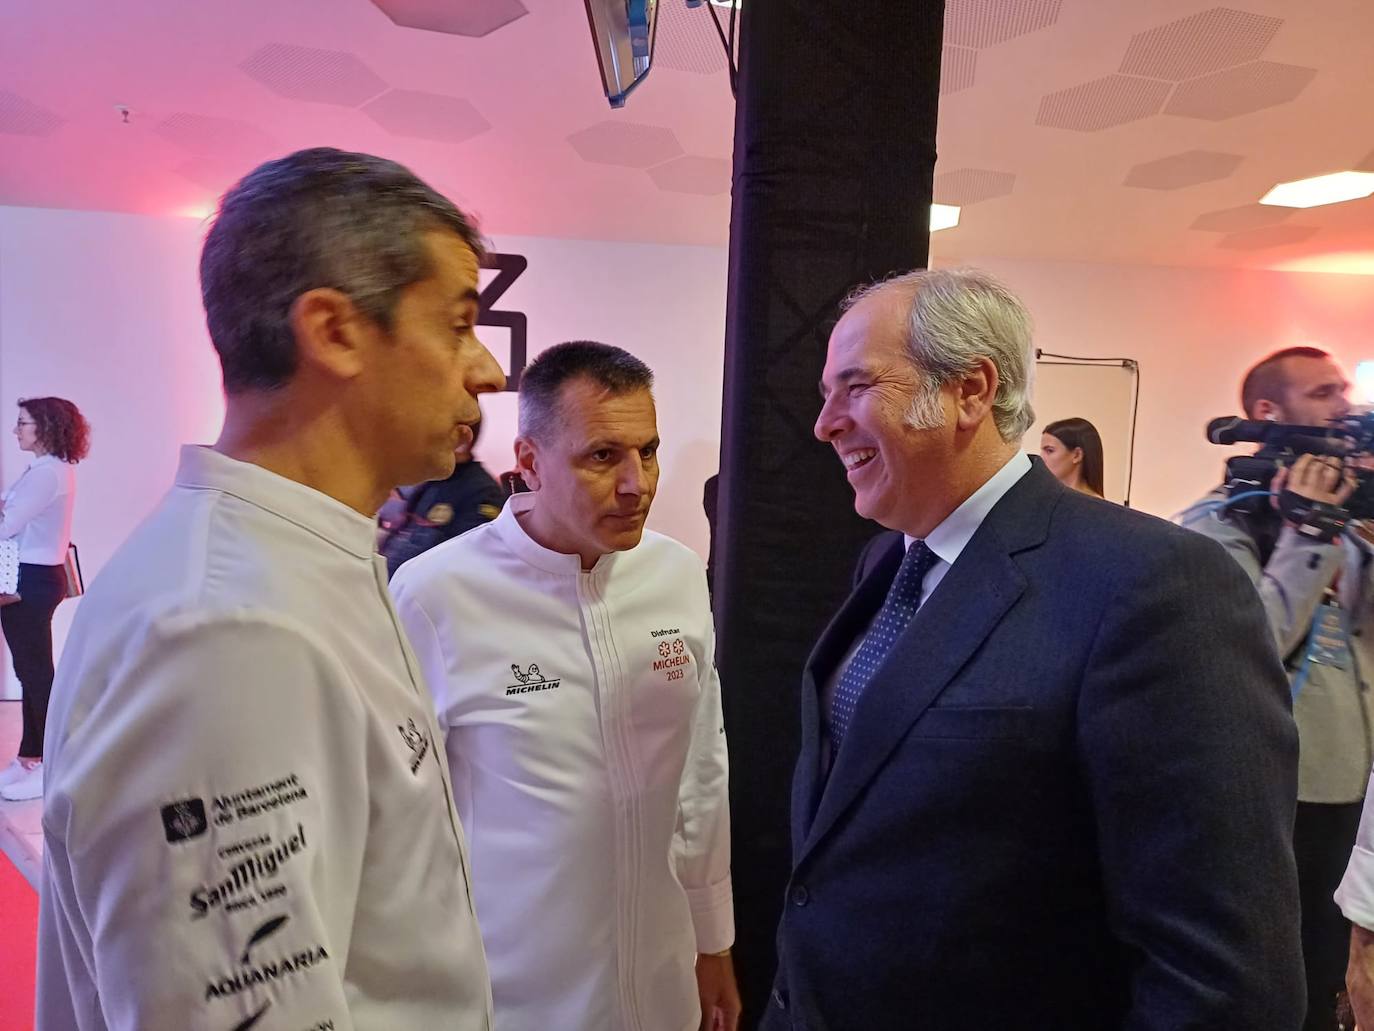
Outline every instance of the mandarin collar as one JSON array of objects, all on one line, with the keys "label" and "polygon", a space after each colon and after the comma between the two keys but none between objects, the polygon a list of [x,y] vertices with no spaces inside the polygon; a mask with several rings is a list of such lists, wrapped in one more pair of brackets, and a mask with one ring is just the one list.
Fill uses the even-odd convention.
[{"label": "mandarin collar", "polygon": [[519,557],[530,565],[549,573],[572,576],[585,572],[597,576],[607,574],[614,564],[617,553],[602,554],[590,572],[582,569],[580,556],[560,553],[544,547],[531,538],[517,517],[533,509],[536,498],[534,492],[521,492],[508,498],[499,516],[492,524],[502,540]]},{"label": "mandarin collar", "polygon": [[300,527],[360,558],[371,559],[375,553],[376,523],[331,496],[254,464],[233,459],[206,446],[187,445],[182,447],[175,483],[181,488],[218,490],[267,511]]}]

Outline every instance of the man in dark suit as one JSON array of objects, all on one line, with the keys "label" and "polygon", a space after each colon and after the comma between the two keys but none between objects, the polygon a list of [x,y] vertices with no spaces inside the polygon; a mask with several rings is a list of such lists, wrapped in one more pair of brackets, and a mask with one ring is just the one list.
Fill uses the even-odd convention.
[{"label": "man in dark suit", "polygon": [[816,432],[843,460],[859,512],[891,529],[865,552],[853,593],[818,642],[803,676],[803,743],[793,791],[793,868],[779,932],[779,973],[764,1025],[770,1031],[961,1031],[978,1028],[1048,1031],[1296,1030],[1304,1004],[1296,878],[1292,850],[1297,750],[1286,685],[1254,588],[1219,545],[1169,524],[1066,489],[1018,448],[1029,424],[1030,322],[1017,298],[982,272],[952,270],[913,273],[864,292],[848,309],[830,339]]}]

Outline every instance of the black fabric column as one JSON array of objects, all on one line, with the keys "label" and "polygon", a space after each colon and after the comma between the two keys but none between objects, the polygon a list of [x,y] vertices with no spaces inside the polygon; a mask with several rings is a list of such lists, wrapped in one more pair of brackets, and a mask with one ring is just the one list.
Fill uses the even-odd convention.
[{"label": "black fabric column", "polygon": [[738,930],[736,960],[750,1028],[763,1011],[775,966],[773,939],[789,869],[789,788],[797,750],[800,672],[816,636],[847,592],[857,551],[876,528],[853,514],[852,495],[833,450],[812,438],[825,345],[840,301],[853,286],[927,263],[944,0],[747,0],[742,4],[725,370],[716,604],[718,648],[732,765],[733,869]]}]

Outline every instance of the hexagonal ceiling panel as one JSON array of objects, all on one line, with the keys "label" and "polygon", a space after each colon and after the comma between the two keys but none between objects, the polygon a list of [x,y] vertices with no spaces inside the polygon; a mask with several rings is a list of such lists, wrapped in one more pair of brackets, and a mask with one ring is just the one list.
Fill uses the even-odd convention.
[{"label": "hexagonal ceiling panel", "polygon": [[399,26],[470,37],[482,37],[528,14],[528,9],[519,0],[422,0],[371,0],[393,22]]},{"label": "hexagonal ceiling panel", "polygon": [[64,124],[64,119],[52,112],[33,103],[14,93],[0,90],[0,133],[41,137],[50,135]]},{"label": "hexagonal ceiling panel", "polygon": [[1218,121],[1290,102],[1300,95],[1318,72],[1314,68],[1264,61],[1254,62],[1181,83],[1168,103],[1165,113],[1179,116]]},{"label": "hexagonal ceiling panel", "polygon": [[389,86],[353,53],[321,49],[272,42],[260,48],[238,65],[244,72],[277,94],[293,99],[355,107],[385,91]]},{"label": "hexagonal ceiling panel", "polygon": [[1299,243],[1311,238],[1319,232],[1319,228],[1310,226],[1277,225],[1243,232],[1234,233],[1223,238],[1218,243],[1218,247],[1239,250],[1259,250]]},{"label": "hexagonal ceiling panel", "polygon": [[1011,173],[981,169],[957,169],[936,176],[934,182],[934,200],[939,203],[966,206],[1009,194],[1013,191],[1016,177]]},{"label": "hexagonal ceiling panel", "polygon": [[605,121],[568,136],[568,142],[585,161],[639,168],[648,168],[682,155],[684,151],[673,132],[666,128],[636,123],[616,121]]},{"label": "hexagonal ceiling panel", "polygon": [[725,53],[711,20],[711,13],[704,7],[690,10],[683,1],[659,4],[654,56],[654,66],[701,74],[724,73],[726,69]]},{"label": "hexagonal ceiling panel", "polygon": [[979,48],[995,45],[1016,37],[1050,27],[1059,18],[1062,0],[947,0],[944,25],[944,41],[949,44]]},{"label": "hexagonal ceiling panel", "polygon": [[363,106],[362,110],[391,134],[450,143],[459,143],[489,130],[492,125],[464,98],[413,90],[393,89]]},{"label": "hexagonal ceiling panel", "polygon": [[153,132],[194,155],[217,158],[263,157],[277,149],[278,145],[274,138],[254,125],[239,120],[181,112],[169,116],[154,127]]},{"label": "hexagonal ceiling panel", "polygon": [[1218,7],[1165,24],[1133,36],[1119,70],[1124,73],[1179,81],[1227,68],[1258,58],[1283,24],[1283,19]]},{"label": "hexagonal ceiling panel", "polygon": [[731,184],[731,162],[723,159],[686,155],[649,169],[647,173],[659,189],[677,192],[704,195],[719,195],[729,191]]},{"label": "hexagonal ceiling panel", "polygon": [[1192,150],[1133,166],[1122,184],[1133,187],[1162,190],[1171,190],[1226,178],[1235,172],[1244,159],[1241,155],[1201,150]]},{"label": "hexagonal ceiling panel", "polygon": [[1043,96],[1036,119],[1037,125],[1081,131],[1098,131],[1159,113],[1171,89],[1168,82],[1114,74]]},{"label": "hexagonal ceiling panel", "polygon": [[973,85],[976,71],[977,49],[947,45],[942,48],[940,84],[940,94],[944,95],[960,91]]},{"label": "hexagonal ceiling panel", "polygon": [[1271,205],[1251,204],[1222,210],[1209,212],[1198,217],[1191,225],[1192,229],[1211,232],[1237,233],[1272,225],[1284,221],[1293,215],[1297,209],[1276,207]]}]

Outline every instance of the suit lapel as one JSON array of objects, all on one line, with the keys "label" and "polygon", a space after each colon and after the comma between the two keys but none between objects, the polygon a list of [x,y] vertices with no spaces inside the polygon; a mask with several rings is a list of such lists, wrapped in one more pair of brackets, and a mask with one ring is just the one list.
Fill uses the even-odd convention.
[{"label": "suit lapel", "polygon": [[[1044,541],[1054,505],[1064,488],[1038,463],[1001,499],[891,649],[864,692],[816,805],[807,808],[807,820],[794,844],[794,862],[799,863],[854,802],[922,714],[968,662],[1025,590],[1026,582],[1010,555]],[[889,569],[881,586],[884,594],[896,568]],[[853,600],[865,594],[866,584],[861,584]]]},{"label": "suit lapel", "polygon": [[868,575],[863,578],[819,638],[804,668],[802,691],[802,748],[793,790],[793,849],[795,853],[804,839],[816,809],[817,794],[820,783],[821,731],[823,720],[821,710],[823,689],[857,637],[864,632],[881,605],[904,555],[903,539],[900,534],[894,534],[890,543],[875,560]]}]

